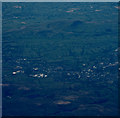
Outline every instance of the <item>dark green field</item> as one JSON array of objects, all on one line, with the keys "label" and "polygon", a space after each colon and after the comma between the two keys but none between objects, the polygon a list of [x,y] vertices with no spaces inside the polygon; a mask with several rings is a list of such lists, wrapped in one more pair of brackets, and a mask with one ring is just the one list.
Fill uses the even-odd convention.
[{"label": "dark green field", "polygon": [[117,57],[118,49],[118,3],[3,3],[3,22],[2,26],[3,38],[2,42],[3,68],[2,78],[3,84],[3,116],[92,116],[113,116],[118,114],[118,61]]}]

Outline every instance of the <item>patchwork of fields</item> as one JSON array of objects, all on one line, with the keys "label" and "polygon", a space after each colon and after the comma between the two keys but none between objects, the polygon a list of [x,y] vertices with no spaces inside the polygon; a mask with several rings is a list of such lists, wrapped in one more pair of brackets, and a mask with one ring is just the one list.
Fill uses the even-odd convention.
[{"label": "patchwork of fields", "polygon": [[118,43],[118,8],[117,3],[76,3],[71,3],[3,3],[3,41],[2,45],[3,57],[3,72],[2,76],[3,86],[3,116],[54,116],[86,116],[95,115],[93,116],[117,115],[118,111],[118,50],[119,52]]}]

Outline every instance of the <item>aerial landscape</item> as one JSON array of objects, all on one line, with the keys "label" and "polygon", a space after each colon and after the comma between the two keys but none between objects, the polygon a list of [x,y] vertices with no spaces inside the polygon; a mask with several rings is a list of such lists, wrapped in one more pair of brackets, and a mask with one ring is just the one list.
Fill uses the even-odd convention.
[{"label": "aerial landscape", "polygon": [[64,2],[58,3],[46,2],[36,2],[32,3],[28,2],[27,3],[23,2],[3,2],[2,5],[2,80],[3,84],[2,89],[2,96],[3,116],[114,116],[118,115],[118,50],[119,52],[118,43],[118,4],[113,2],[109,3],[80,3],[70,2],[68,3]]}]

